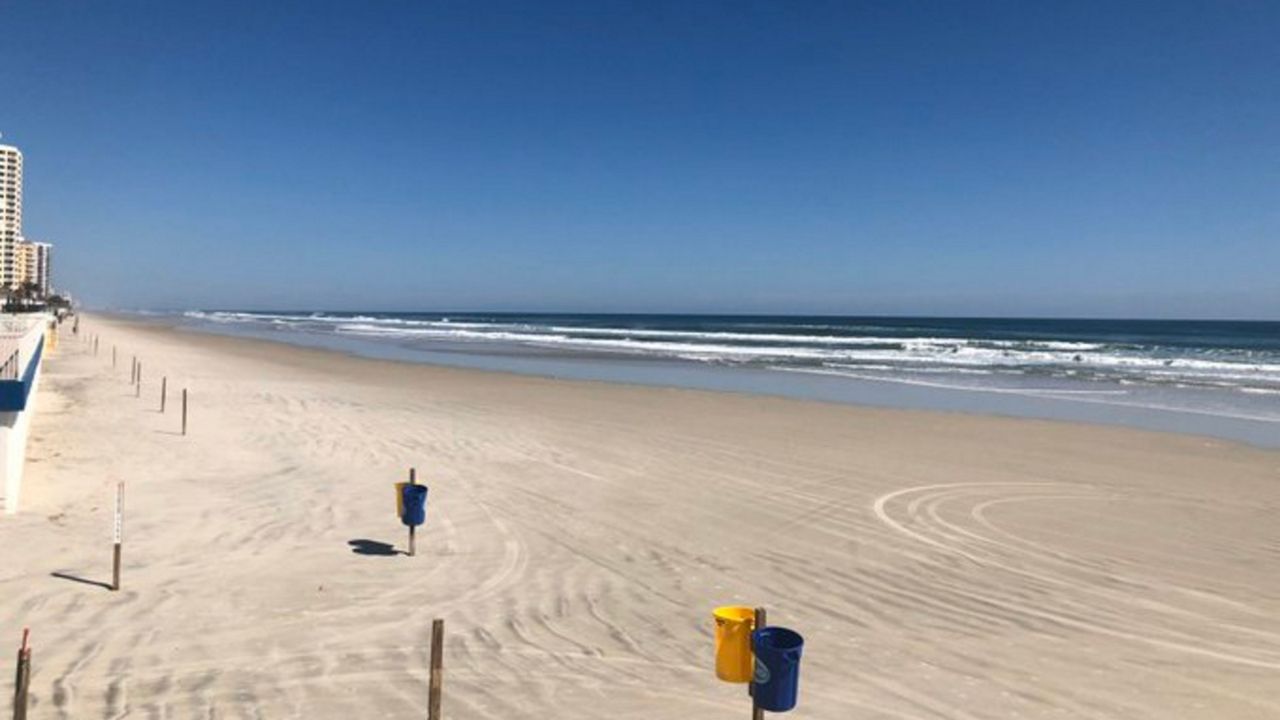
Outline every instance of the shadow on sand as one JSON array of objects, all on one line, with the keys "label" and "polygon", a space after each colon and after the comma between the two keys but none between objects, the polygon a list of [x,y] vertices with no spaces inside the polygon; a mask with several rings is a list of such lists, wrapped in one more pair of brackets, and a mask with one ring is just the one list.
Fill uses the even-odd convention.
[{"label": "shadow on sand", "polygon": [[384,542],[366,539],[355,539],[347,541],[353,553],[361,555],[386,556],[392,556],[404,553],[395,549],[393,545]]},{"label": "shadow on sand", "polygon": [[61,572],[52,572],[51,576],[57,578],[88,585],[99,587],[108,590],[113,590],[110,583],[92,580]]}]

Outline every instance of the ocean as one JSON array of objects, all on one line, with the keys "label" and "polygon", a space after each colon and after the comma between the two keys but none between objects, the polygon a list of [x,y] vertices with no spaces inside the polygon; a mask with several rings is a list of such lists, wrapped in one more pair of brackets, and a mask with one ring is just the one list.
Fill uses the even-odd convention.
[{"label": "ocean", "polygon": [[183,313],[180,323],[195,329],[273,339],[387,358],[562,377],[762,393],[861,404],[1102,422],[1209,435],[1280,447],[1280,326],[1279,322],[868,317],[364,312],[251,312],[202,310]]}]

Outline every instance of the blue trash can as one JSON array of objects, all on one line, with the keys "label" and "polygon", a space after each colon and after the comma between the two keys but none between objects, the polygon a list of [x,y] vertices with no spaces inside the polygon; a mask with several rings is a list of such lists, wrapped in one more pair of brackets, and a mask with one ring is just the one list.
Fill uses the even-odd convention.
[{"label": "blue trash can", "polygon": [[403,512],[401,519],[406,526],[416,527],[422,525],[425,521],[425,509],[428,491],[428,487],[424,485],[406,484],[402,488]]},{"label": "blue trash can", "polygon": [[797,702],[799,665],[804,642],[801,635],[784,627],[773,626],[755,630],[752,636],[755,664],[752,688],[755,703],[761,708],[770,712],[784,712],[793,709]]}]

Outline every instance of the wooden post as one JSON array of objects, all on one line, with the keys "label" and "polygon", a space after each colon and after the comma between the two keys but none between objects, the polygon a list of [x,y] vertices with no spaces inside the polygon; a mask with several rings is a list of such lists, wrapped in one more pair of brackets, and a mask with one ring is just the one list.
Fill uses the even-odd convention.
[{"label": "wooden post", "polygon": [[124,483],[119,481],[117,487],[114,522],[113,572],[112,591],[118,591],[121,587],[122,538],[123,534],[123,505]]},{"label": "wooden post", "polygon": [[136,355],[132,358],[131,379],[131,384],[136,384],[138,365]]},{"label": "wooden post", "polygon": [[432,627],[429,692],[429,704],[428,708],[429,720],[440,720],[441,716],[443,649],[444,619],[434,619]]},{"label": "wooden post", "polygon": [[13,708],[13,720],[26,720],[27,716],[29,688],[31,668],[31,650],[29,646],[29,629],[24,628],[22,643],[18,652]]},{"label": "wooden post", "polygon": [[[766,611],[762,606],[755,608],[755,618],[754,629],[761,629],[766,627],[767,619]],[[753,720],[763,720],[764,716],[764,712],[755,701],[753,696],[752,709],[752,716]],[[749,685],[749,689],[754,687],[754,681]],[[754,647],[752,647],[753,654],[754,659]]]},{"label": "wooden post", "polygon": [[162,378],[162,382],[160,404],[160,412],[163,414],[165,410],[167,394],[167,376]]},{"label": "wooden post", "polygon": [[95,356],[99,355],[98,354],[99,346],[99,341],[97,336],[95,334],[93,341],[93,351]]},{"label": "wooden post", "polygon": [[114,370],[117,366],[117,348],[113,344],[112,351],[112,366]]},{"label": "wooden post", "polygon": [[[416,546],[415,527],[410,525],[408,529],[408,552],[409,556],[416,556]],[[409,485],[416,485],[416,468],[410,468],[409,473]]]},{"label": "wooden post", "polygon": [[135,397],[140,398],[142,378],[142,364],[138,362],[136,374],[137,375],[136,382],[136,386]]},{"label": "wooden post", "polygon": [[182,434],[184,437],[187,433],[187,427],[188,393],[185,387],[182,392]]}]

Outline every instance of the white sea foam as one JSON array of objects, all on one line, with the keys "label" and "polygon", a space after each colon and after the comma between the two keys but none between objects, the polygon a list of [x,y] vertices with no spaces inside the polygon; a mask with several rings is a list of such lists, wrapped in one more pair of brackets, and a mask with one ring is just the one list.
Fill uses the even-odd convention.
[{"label": "white sea foam", "polygon": [[[926,334],[908,337],[886,335],[882,326],[859,326],[869,334],[851,335],[855,326],[759,324],[738,324],[726,329],[671,329],[645,327],[570,325],[559,322],[538,323],[531,319],[505,319],[382,317],[367,314],[206,312],[196,310],[185,314],[193,320],[223,324],[243,323],[314,332],[325,332],[408,341],[514,344],[561,351],[610,353],[731,364],[782,364],[850,371],[875,371],[970,375],[1037,373],[1118,382],[1176,383],[1241,389],[1258,394],[1280,393],[1280,364],[1275,354],[1231,349],[1185,349],[1067,340],[945,337]],[[803,335],[776,331],[804,327]],[[831,330],[831,334],[818,334],[813,331]],[[909,328],[893,327],[895,334]]]},{"label": "white sea foam", "polygon": [[1273,415],[1245,412],[1230,408],[1214,408],[1190,407],[1157,402],[1137,402],[1124,399],[1128,391],[1106,391],[1070,390],[1051,388],[1010,388],[947,383],[900,376],[885,376],[863,373],[834,371],[817,368],[803,368],[780,366],[773,368],[780,371],[825,375],[836,375],[865,381],[884,382],[970,392],[1006,394],[1083,403],[1111,405],[1138,409],[1208,416],[1228,419],[1280,424],[1280,413]]}]

